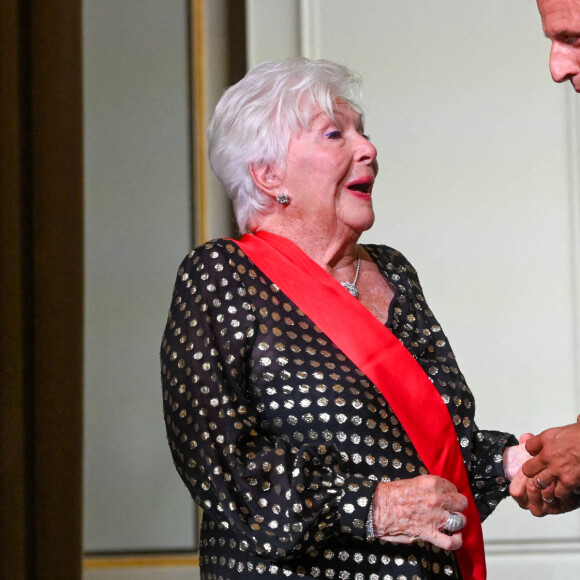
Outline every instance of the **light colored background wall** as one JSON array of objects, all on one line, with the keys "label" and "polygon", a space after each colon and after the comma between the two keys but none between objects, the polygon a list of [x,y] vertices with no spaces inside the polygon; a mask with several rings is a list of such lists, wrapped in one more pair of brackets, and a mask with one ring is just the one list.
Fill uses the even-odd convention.
[{"label": "light colored background wall", "polygon": [[84,545],[87,551],[129,551],[187,549],[193,546],[193,504],[172,463],[163,422],[158,354],[178,263],[190,249],[191,200],[190,89],[187,0],[84,0],[84,33],[86,202],[85,473]]}]

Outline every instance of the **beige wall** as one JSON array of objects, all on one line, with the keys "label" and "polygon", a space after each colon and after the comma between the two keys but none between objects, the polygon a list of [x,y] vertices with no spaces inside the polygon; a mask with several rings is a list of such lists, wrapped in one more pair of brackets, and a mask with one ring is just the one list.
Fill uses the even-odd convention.
[{"label": "beige wall", "polygon": [[85,304],[85,449],[84,546],[90,552],[184,549],[193,547],[193,503],[173,466],[164,428],[158,356],[161,336],[168,311],[173,283],[179,263],[191,247],[191,192],[189,19],[187,0],[84,0],[85,154]]}]

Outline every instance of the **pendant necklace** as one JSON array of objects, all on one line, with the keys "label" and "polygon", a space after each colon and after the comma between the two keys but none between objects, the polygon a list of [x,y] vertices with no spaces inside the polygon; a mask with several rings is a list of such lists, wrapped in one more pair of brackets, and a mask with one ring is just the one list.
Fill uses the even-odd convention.
[{"label": "pendant necklace", "polygon": [[352,295],[356,298],[358,298],[359,292],[356,286],[359,274],[361,262],[359,251],[357,246],[357,265],[355,275],[353,282],[349,282],[347,281],[341,282],[341,285]]}]

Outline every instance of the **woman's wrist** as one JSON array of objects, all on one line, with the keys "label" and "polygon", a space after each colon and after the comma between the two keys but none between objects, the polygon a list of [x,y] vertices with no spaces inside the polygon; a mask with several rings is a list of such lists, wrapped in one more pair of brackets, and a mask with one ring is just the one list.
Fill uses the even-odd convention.
[{"label": "woman's wrist", "polygon": [[367,533],[367,538],[373,539],[385,533],[385,529],[382,529],[381,523],[385,523],[380,521],[382,515],[384,516],[383,510],[387,500],[387,493],[389,482],[378,482],[374,492],[369,510],[369,513],[366,525]]},{"label": "woman's wrist", "polygon": [[504,474],[507,480],[512,481],[520,469],[523,463],[528,460],[531,456],[525,449],[525,443],[520,443],[519,445],[511,446],[505,448],[503,454]]}]

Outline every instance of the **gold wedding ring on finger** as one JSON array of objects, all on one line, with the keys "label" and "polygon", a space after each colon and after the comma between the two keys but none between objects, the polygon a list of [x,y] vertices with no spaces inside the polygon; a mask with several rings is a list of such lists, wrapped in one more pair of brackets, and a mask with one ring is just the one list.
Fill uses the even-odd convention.
[{"label": "gold wedding ring on finger", "polygon": [[448,517],[445,525],[442,531],[451,534],[456,532],[460,530],[464,527],[464,521],[462,516],[458,513],[452,512]]}]

